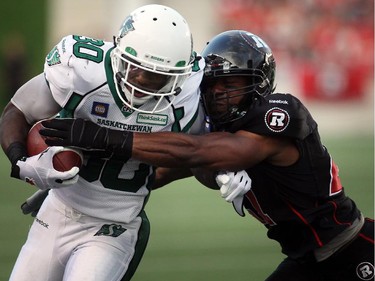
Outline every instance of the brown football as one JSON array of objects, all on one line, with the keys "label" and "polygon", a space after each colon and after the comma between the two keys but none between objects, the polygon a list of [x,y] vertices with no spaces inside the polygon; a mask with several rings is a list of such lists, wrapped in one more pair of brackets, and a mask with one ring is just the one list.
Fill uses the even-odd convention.
[{"label": "brown football", "polygon": [[[70,170],[74,166],[81,168],[82,164],[82,153],[76,149],[66,148],[67,150],[58,153],[54,155],[53,160],[53,165],[56,170],[61,171],[66,171]],[[39,134],[39,130],[43,127],[41,123],[43,121],[39,121],[33,125],[28,134],[27,139],[27,148],[28,156],[32,156],[40,153],[48,148],[44,140],[46,138]]]}]

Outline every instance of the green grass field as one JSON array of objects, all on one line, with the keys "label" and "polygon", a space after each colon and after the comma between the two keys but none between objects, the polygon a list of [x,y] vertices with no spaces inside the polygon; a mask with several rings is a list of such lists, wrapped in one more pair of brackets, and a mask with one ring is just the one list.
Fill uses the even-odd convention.
[{"label": "green grass field", "polygon": [[[278,244],[268,239],[264,227],[248,215],[242,219],[233,211],[231,206],[220,198],[218,192],[201,187],[194,179],[188,179],[173,184],[160,190],[153,192],[146,208],[151,224],[151,235],[148,248],[133,281],[186,280],[204,281],[211,280],[219,281],[252,280],[263,280],[276,267],[283,257]],[[325,143],[340,169],[340,177],[348,195],[353,198],[366,216],[373,217],[374,209],[374,150],[372,137],[355,137],[342,139],[326,139]],[[19,208],[20,204],[25,198],[33,193],[33,188],[17,180],[9,178],[9,164],[1,152],[0,159],[2,181],[0,191],[0,220],[1,224],[0,241],[0,280],[7,280],[16,257],[26,237],[32,218],[22,214]]]}]

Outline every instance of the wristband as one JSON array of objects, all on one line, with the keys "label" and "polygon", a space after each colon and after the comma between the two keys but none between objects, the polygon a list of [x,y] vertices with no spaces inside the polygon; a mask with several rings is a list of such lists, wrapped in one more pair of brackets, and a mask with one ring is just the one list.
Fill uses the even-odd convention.
[{"label": "wristband", "polygon": [[21,142],[13,142],[13,143],[9,145],[5,152],[6,155],[10,161],[13,167],[15,165],[17,161],[24,157],[27,157],[27,150],[25,144]]},{"label": "wristband", "polygon": [[114,159],[119,159],[125,161],[126,161],[131,158],[132,154],[133,140],[133,132],[114,130],[109,130],[109,132],[106,146],[113,154]]},{"label": "wristband", "polygon": [[26,146],[21,142],[13,142],[7,149],[5,153],[10,161],[12,166],[11,168],[11,172],[10,176],[14,178],[20,178],[20,169],[16,164],[18,160],[22,159],[27,157],[27,153]]}]

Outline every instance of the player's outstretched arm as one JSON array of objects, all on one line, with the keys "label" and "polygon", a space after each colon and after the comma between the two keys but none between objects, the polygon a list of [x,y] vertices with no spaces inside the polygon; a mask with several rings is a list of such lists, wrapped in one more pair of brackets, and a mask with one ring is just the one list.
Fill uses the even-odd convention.
[{"label": "player's outstretched arm", "polygon": [[164,186],[174,181],[192,176],[192,173],[190,169],[184,168],[172,168],[158,167],[156,170],[154,185],[153,183],[152,188],[154,190]]},{"label": "player's outstretched arm", "polygon": [[51,146],[71,146],[89,150],[105,150],[126,161],[131,157],[152,165],[160,167],[181,168],[193,168],[202,167],[215,171],[224,170],[235,171],[245,169],[265,159],[275,152],[278,146],[273,145],[279,141],[273,139],[243,131],[233,133],[221,132],[211,133],[200,136],[189,135],[184,133],[161,132],[145,134],[114,130],[102,127],[90,121],[81,119],[55,119],[42,122],[45,128],[39,132],[47,138],[46,143]]},{"label": "player's outstretched arm", "polygon": [[236,133],[220,132],[215,132],[202,135],[190,135],[182,133],[165,132],[151,133],[147,134],[143,133],[133,133],[132,142],[132,157],[139,160],[156,166],[190,168],[202,168],[209,171],[240,171],[254,166],[262,161],[266,161],[271,164],[279,166],[287,166],[296,162],[299,157],[299,152],[293,141],[286,137],[272,137],[255,134],[247,131],[237,131]]}]

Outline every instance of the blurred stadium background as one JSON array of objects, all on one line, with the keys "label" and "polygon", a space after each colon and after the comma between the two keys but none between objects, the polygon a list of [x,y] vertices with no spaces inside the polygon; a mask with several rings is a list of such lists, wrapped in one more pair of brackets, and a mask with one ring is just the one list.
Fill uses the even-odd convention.
[{"label": "blurred stadium background", "polygon": [[[227,29],[245,29],[261,36],[273,49],[277,63],[277,92],[291,92],[305,102],[319,124],[322,138],[340,168],[340,175],[347,192],[357,203],[366,216],[374,216],[374,60],[374,1],[370,0],[192,0],[188,1],[178,0],[151,1],[145,0],[100,0],[96,1],[52,0],[17,1],[0,1],[0,107],[1,111],[19,86],[33,76],[41,72],[45,56],[61,37],[68,34],[77,34],[109,40],[115,35],[124,17],[132,10],[142,5],[153,3],[168,5],[179,11],[190,24],[194,39],[195,50],[199,52],[213,35]],[[230,205],[222,201],[216,192],[203,188],[192,178],[178,182],[153,193],[146,209],[151,221],[152,232],[148,248],[134,280],[263,280],[283,258],[278,245],[266,238],[263,226],[249,216],[241,218],[233,212]],[[31,187],[9,177],[9,164],[1,151],[0,216],[0,280],[7,280],[18,252],[26,237],[32,218],[21,214],[19,204],[34,191]]]}]

